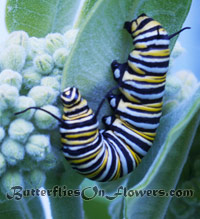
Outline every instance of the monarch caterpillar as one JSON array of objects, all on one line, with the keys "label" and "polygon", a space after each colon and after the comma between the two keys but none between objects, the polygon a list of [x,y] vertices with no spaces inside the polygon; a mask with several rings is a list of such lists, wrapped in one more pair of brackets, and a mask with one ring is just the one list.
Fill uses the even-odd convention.
[{"label": "monarch caterpillar", "polygon": [[168,69],[170,53],[169,47],[170,39],[181,32],[185,28],[169,36],[161,24],[144,14],[142,14],[136,19],[130,22],[125,22],[124,28],[131,34],[135,48],[131,52],[126,63],[120,64],[116,61],[112,62],[111,67],[120,91],[120,95],[115,95],[110,91],[106,97],[109,101],[111,107],[114,111],[114,115],[103,117],[103,121],[106,126],[106,130],[99,130],[98,127],[97,115],[103,103],[102,101],[95,115],[86,100],[82,98],[78,89],[74,87],[67,88],[62,92],[61,97],[64,107],[63,109],[64,113],[61,119],[43,109],[36,107],[31,107],[15,114],[22,113],[30,109],[39,109],[48,113],[60,122],[61,141],[63,145],[63,151],[64,155],[73,168],[86,177],[98,181],[109,181],[117,179],[129,173],[135,169],[152,146],[162,112],[162,101],[165,85],[166,73]]}]

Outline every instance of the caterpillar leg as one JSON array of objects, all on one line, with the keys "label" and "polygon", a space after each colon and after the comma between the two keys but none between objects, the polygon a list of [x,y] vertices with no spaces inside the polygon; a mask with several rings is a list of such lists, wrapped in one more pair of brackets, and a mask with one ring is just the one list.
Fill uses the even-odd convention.
[{"label": "caterpillar leg", "polygon": [[124,63],[122,64],[118,63],[115,59],[111,64],[111,67],[114,75],[114,79],[119,82],[122,81],[119,79],[121,79],[124,74],[124,73],[126,70],[128,66],[128,63]]},{"label": "caterpillar leg", "polygon": [[106,127],[107,128],[109,128],[112,124],[115,118],[114,116],[104,116],[102,119],[102,121]]},{"label": "caterpillar leg", "polygon": [[127,21],[127,22],[124,23],[124,30],[125,28],[128,32],[129,33],[131,34],[131,30],[132,22]]},{"label": "caterpillar leg", "polygon": [[121,98],[121,95],[115,95],[112,93],[107,97],[110,107],[113,108],[111,109],[115,111],[117,108],[119,102]]}]

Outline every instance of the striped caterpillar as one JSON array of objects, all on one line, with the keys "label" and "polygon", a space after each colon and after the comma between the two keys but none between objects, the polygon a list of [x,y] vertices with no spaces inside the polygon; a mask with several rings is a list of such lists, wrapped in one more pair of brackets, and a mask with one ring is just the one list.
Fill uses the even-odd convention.
[{"label": "striped caterpillar", "polygon": [[129,55],[126,63],[120,64],[114,60],[111,65],[112,70],[119,87],[120,95],[114,95],[111,91],[107,97],[110,105],[115,115],[103,117],[103,121],[106,127],[106,130],[99,130],[98,127],[97,115],[102,103],[101,103],[95,115],[86,100],[82,98],[78,89],[74,87],[69,87],[64,90],[61,95],[61,99],[64,107],[63,109],[64,113],[61,119],[47,111],[38,107],[30,107],[23,111],[15,114],[22,113],[30,109],[38,109],[48,113],[60,122],[60,130],[64,156],[74,169],[84,176],[97,181],[108,181],[115,180],[131,172],[137,167],[152,145],[156,135],[156,130],[159,125],[159,121],[162,113],[162,100],[164,93],[166,74],[168,68],[170,55],[169,44],[171,38],[180,33],[183,29],[169,36],[165,29],[156,21],[144,14],[142,14],[136,19],[130,22],[125,22],[124,28],[131,34],[135,48]]}]

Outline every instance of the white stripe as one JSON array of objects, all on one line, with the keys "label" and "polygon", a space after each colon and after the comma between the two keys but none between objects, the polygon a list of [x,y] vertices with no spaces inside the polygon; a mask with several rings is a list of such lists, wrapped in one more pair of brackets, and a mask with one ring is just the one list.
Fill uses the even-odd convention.
[{"label": "white stripe", "polygon": [[150,146],[152,145],[152,142],[148,141],[148,140],[141,136],[136,133],[128,128],[122,125],[121,121],[118,119],[117,118],[118,122],[114,122],[113,125],[119,128],[130,135],[131,136],[137,137],[136,138]]},{"label": "white stripe", "polygon": [[155,99],[163,97],[164,93],[164,91],[157,94],[141,94],[131,90],[126,89],[122,89],[129,94],[130,94],[136,97],[143,99]]},{"label": "white stripe", "polygon": [[145,123],[140,122],[136,122],[127,118],[123,116],[120,116],[120,118],[126,121],[132,125],[139,128],[150,129],[156,129],[159,125],[159,123],[155,124]]},{"label": "white stripe", "polygon": [[[157,30],[156,30],[142,34],[138,35],[134,40],[138,40],[150,37],[155,36],[157,36],[158,34]],[[159,34],[161,36],[165,36],[168,34],[166,33],[168,32],[159,30]]]},{"label": "white stripe", "polygon": [[133,142],[123,136],[122,134],[118,133],[116,134],[122,139],[124,139],[127,144],[135,151],[139,154],[143,156],[145,156],[147,152],[145,151]]},{"label": "white stripe", "polygon": [[156,58],[148,57],[144,57],[140,55],[134,54],[134,52],[133,52],[129,54],[131,55],[130,56],[133,58],[135,58],[139,60],[151,63],[156,63],[154,62],[161,63],[167,61],[169,61],[169,57]]},{"label": "white stripe", "polygon": [[124,110],[119,107],[118,106],[119,111],[126,113],[126,114],[141,118],[141,117],[144,118],[157,118],[161,117],[162,113],[161,112],[157,113],[154,113],[150,114],[143,112],[145,113],[141,112],[138,112],[133,109],[131,109],[131,110],[127,108]]},{"label": "white stripe", "polygon": [[129,60],[128,61],[129,65],[132,64],[136,66],[137,68],[141,68],[145,71],[151,72],[154,73],[166,73],[168,71],[168,67],[148,67],[145,65],[143,65],[139,63],[133,62]]},{"label": "white stripe", "polygon": [[[104,140],[106,142],[108,150],[108,159],[106,164],[106,168],[102,175],[98,178],[98,181],[102,181],[107,175],[110,169],[112,164],[113,164],[112,152],[111,151],[110,146],[108,142]],[[117,169],[118,160],[117,158],[117,154],[115,150],[114,152],[116,156],[115,167],[115,168],[111,176],[108,180],[108,181],[113,178],[116,173]]]},{"label": "white stripe", "polygon": [[[123,175],[126,175],[128,172],[128,168],[127,164],[128,165],[126,160],[127,160],[125,156],[124,155],[121,150],[111,138],[108,138],[109,141],[114,145],[117,152],[119,154],[120,160],[122,164],[121,166],[123,170]],[[137,168],[136,167],[135,159],[133,157],[131,153],[126,147],[124,144],[116,135],[112,134],[112,132],[110,131],[107,132],[113,136],[113,138],[117,138],[117,139],[121,144],[124,149],[129,155],[133,163],[133,169]]]},{"label": "white stripe", "polygon": [[70,133],[74,133],[86,131],[90,131],[92,129],[96,129],[98,126],[98,122],[97,122],[93,125],[87,126],[75,128],[72,129],[60,128],[60,133],[67,133],[65,134]]},{"label": "white stripe", "polygon": [[135,88],[144,89],[157,88],[161,87],[165,85],[165,82],[157,84],[140,84],[134,81],[124,81],[124,83],[129,85]]}]

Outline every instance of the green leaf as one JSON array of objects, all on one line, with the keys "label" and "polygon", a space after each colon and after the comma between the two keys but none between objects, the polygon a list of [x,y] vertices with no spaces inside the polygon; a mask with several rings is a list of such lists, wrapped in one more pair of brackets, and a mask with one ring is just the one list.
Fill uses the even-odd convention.
[{"label": "green leaf", "polygon": [[[195,95],[188,100],[187,100],[176,109],[162,118],[158,131],[156,140],[152,148],[141,164],[129,178],[128,188],[135,190],[164,189],[167,193],[171,189],[175,189],[184,165],[187,159],[189,151],[193,141],[200,119],[200,86]],[[133,216],[139,218],[147,217],[144,218],[163,218],[166,212],[171,196],[163,197],[150,197],[144,196],[139,198],[127,198],[125,201],[126,217],[130,218]]]},{"label": "green leaf", "polygon": [[5,202],[0,204],[0,218],[3,219],[21,218],[22,219],[31,219],[36,218],[40,219],[44,218],[43,210],[41,204],[40,200],[37,198],[30,199],[26,198],[22,198],[22,199],[17,201],[13,200],[8,200]]},{"label": "green leaf", "polygon": [[72,195],[72,196],[68,195],[67,191],[70,190],[80,190],[80,185],[83,179],[83,177],[76,173],[70,166],[64,158],[63,159],[63,164],[65,168],[63,169],[61,168],[48,173],[47,176],[47,181],[45,187],[47,189],[54,191],[53,189],[56,185],[57,186],[62,189],[62,191],[66,190],[66,195],[65,197],[63,192],[61,197],[59,197],[60,192],[54,193],[58,196],[57,197],[53,195],[53,191],[52,194],[49,198],[50,200],[51,210],[53,218],[78,218],[82,219],[84,216],[83,205],[82,201],[81,196],[74,197],[76,196]]},{"label": "green leaf", "polygon": [[6,24],[9,31],[10,32],[18,30],[23,30],[27,32],[30,36],[43,37],[49,33],[54,32],[63,32],[72,27],[73,22],[81,0],[72,0],[74,1],[66,0],[48,0],[50,1],[34,0],[30,1],[26,0],[21,1],[13,0],[8,0],[6,8]]},{"label": "green leaf", "polygon": [[80,25],[83,24],[87,16],[97,2],[101,0],[85,0],[82,7],[79,15],[77,20],[75,24],[75,28],[76,27],[82,26]]},{"label": "green leaf", "polygon": [[[63,89],[68,86],[75,86],[79,88],[84,98],[87,99],[91,107],[95,110],[107,91],[115,85],[110,67],[111,62],[116,59],[120,62],[125,62],[132,47],[132,41],[130,35],[122,28],[125,21],[133,19],[143,12],[161,22],[163,26],[167,29],[170,34],[180,29],[188,12],[191,2],[186,0],[182,1],[176,1],[172,0],[168,1],[146,0],[139,1],[127,0],[123,1],[117,0],[99,0],[93,5],[91,10],[87,15],[83,24],[82,24],[73,49],[69,57],[65,66],[62,82],[62,87]],[[103,109],[101,110],[99,118],[106,114],[111,114],[110,109],[107,104],[104,104]],[[174,43],[172,40],[172,47]]]}]

